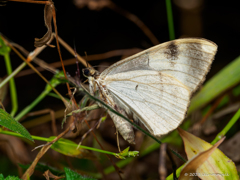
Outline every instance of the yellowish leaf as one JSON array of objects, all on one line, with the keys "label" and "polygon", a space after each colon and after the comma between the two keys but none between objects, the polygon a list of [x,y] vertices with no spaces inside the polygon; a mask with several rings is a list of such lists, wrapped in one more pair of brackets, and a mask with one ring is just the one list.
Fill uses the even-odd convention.
[{"label": "yellowish leaf", "polygon": [[212,146],[212,145],[197,137],[179,128],[178,127],[178,131],[184,142],[185,151],[189,160],[190,159],[192,160],[187,164],[185,166],[182,171],[180,175],[179,180],[183,180],[185,175],[185,179],[191,179],[191,177],[194,177],[199,176],[201,179],[206,180],[211,180],[215,179],[224,180],[237,180],[239,179],[235,164],[216,147],[221,143],[221,141],[216,144],[217,145]]},{"label": "yellowish leaf", "polygon": [[[87,150],[85,149],[80,148],[76,148],[77,146],[77,144],[70,140],[61,138],[61,139],[53,144],[52,144],[51,148],[56,151],[65,155],[78,158],[83,159],[97,160],[96,156]],[[56,137],[54,136],[52,137],[48,138],[50,139],[54,139]],[[63,143],[65,143],[69,145],[67,145],[61,144]],[[58,143],[61,141],[62,143]]]}]

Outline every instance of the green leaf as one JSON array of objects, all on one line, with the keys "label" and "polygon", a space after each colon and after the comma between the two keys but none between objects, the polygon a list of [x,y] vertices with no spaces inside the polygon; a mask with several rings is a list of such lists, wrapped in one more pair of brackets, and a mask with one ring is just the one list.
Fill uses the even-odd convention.
[{"label": "green leaf", "polygon": [[66,174],[66,180],[97,180],[91,177],[83,176],[73,171],[72,170],[65,167],[64,170]]},{"label": "green leaf", "polygon": [[195,110],[202,107],[228,89],[229,89],[236,85],[240,82],[240,55],[239,57],[229,64],[219,72],[205,84],[203,88],[195,95],[191,101],[190,108],[189,106],[188,114],[192,113]]},{"label": "green leaf", "polygon": [[[61,138],[60,140],[54,143],[51,147],[54,150],[65,155],[82,159],[87,159],[96,160],[96,157],[91,153],[87,150],[82,148],[76,148],[78,145],[72,141],[70,140]],[[64,144],[58,142],[64,142],[70,144],[72,144],[72,146],[67,146]],[[53,136],[48,138],[52,140],[56,138],[57,137]]]},{"label": "green leaf", "polygon": [[139,151],[129,151],[129,148],[131,147],[127,147],[127,148],[122,151],[123,152],[117,153],[116,153],[115,157],[119,159],[127,159],[124,157],[128,156],[126,157],[134,157],[139,155]]},{"label": "green leaf", "polygon": [[24,126],[23,126],[12,117],[6,112],[2,109],[0,109],[0,125],[1,125],[15,132],[20,134],[31,141],[33,141],[34,142],[31,136],[27,130],[26,130]]},{"label": "green leaf", "polygon": [[22,180],[18,177],[13,176],[9,176],[4,179],[6,180]]},{"label": "green leaf", "polygon": [[[54,168],[55,167],[51,167],[51,166],[39,163],[37,163],[36,167],[35,165],[35,170],[39,171],[43,173],[48,170],[50,170],[53,174],[58,175],[58,176],[66,174],[64,172]],[[27,170],[30,166],[31,164],[24,165],[19,163],[18,164],[19,166],[25,170]]]},{"label": "green leaf", "polygon": [[12,176],[9,176],[4,179],[4,177],[1,173],[0,176],[0,180],[22,180],[18,177]]}]

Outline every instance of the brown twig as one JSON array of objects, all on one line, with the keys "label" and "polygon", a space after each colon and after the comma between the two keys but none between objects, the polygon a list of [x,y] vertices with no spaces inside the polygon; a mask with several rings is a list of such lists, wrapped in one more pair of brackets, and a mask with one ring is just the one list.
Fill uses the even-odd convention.
[{"label": "brown twig", "polygon": [[51,119],[52,123],[52,127],[53,135],[56,136],[57,136],[58,132],[57,134],[56,122],[55,113],[53,110],[49,109],[45,109],[43,110],[32,112],[29,113],[22,118],[21,117],[21,121],[27,117],[31,116],[35,116],[44,114],[48,114],[49,112]]},{"label": "brown twig", "polygon": [[135,15],[129,12],[124,9],[121,8],[115,4],[111,1],[111,3],[109,3],[108,7],[119,14],[120,14],[134,23],[138,26],[151,41],[154,44],[152,45],[156,45],[160,43],[158,40],[146,25]]},{"label": "brown twig", "polygon": [[207,113],[202,119],[200,122],[200,124],[203,124],[206,120],[213,112],[218,106],[224,97],[226,95],[223,95],[217,99],[211,107]]},{"label": "brown twig", "polygon": [[102,119],[101,117],[94,125],[94,126],[89,129],[82,137],[78,145],[78,149],[82,143],[82,142],[90,132],[92,132],[97,126]]},{"label": "brown twig", "polygon": [[[86,68],[88,66],[86,60],[83,58],[78,54],[76,53],[75,55],[75,52],[63,39],[58,36],[58,40],[63,47],[64,45],[65,50],[66,49],[74,56],[76,55],[77,60],[79,60]],[[52,34],[56,37],[57,37],[55,33]],[[76,63],[76,60],[74,57],[75,60]],[[90,67],[92,66],[90,65],[89,65]]]},{"label": "brown twig", "polygon": [[66,130],[57,136],[54,140],[49,143],[48,143],[43,147],[42,148],[39,152],[38,154],[32,163],[30,167],[29,167],[21,178],[21,179],[26,180],[28,180],[33,173],[35,168],[35,167],[40,159],[48,150],[51,146],[51,145],[57,141],[68,132],[70,128],[73,124],[71,124]]},{"label": "brown twig", "polygon": [[40,4],[44,4],[45,5],[50,3],[47,1],[39,1],[25,0],[7,0],[10,1],[18,2],[31,3]]},{"label": "brown twig", "polygon": [[[56,70],[55,68],[44,61],[42,59],[35,57],[33,60],[33,62],[37,64],[41,67],[43,68],[41,69],[45,69],[55,74],[57,72],[57,68]],[[28,56],[29,54],[29,52],[24,48],[23,47],[16,43],[11,43],[14,47],[18,48],[25,56]],[[22,77],[23,75],[22,76],[23,71],[22,71],[18,74],[21,74]],[[35,68],[39,70],[39,67]],[[33,71],[34,73],[34,71],[30,69],[32,73]],[[29,70],[24,70],[27,71]]]},{"label": "brown twig", "polygon": [[[51,118],[50,114],[46,114],[48,115],[44,115],[40,117],[34,119],[30,121],[23,122],[22,124],[26,129],[30,128],[35,127],[42,124],[50,121],[51,119]],[[55,112],[55,118],[57,119],[64,116],[64,112],[63,114],[64,109],[61,109]]]},{"label": "brown twig", "polygon": [[1,108],[5,111],[6,111],[4,105],[3,106],[2,102],[0,98],[0,102]]},{"label": "brown twig", "polygon": [[[101,60],[117,56],[129,56],[133,54],[135,54],[143,50],[139,48],[132,48],[130,49],[125,49],[115,50],[104,53],[92,55],[87,55],[88,61],[98,60]],[[41,67],[37,67],[35,68],[39,71],[42,71],[46,69],[52,71],[50,72],[55,72],[50,68],[54,67],[56,68],[61,67],[61,62],[56,62],[49,64],[38,58],[35,58],[33,61]],[[24,70],[17,74],[15,77],[20,77],[34,73],[35,72],[31,69],[26,69],[28,70]],[[76,58],[72,58],[70,59],[64,60],[64,64],[65,66],[74,64],[75,62],[76,64]],[[25,54],[23,50],[16,46],[20,50]],[[86,56],[82,56],[83,59],[87,57]],[[60,39],[59,37],[59,41],[60,43]],[[14,42],[14,44],[12,43],[14,46],[15,44]],[[42,63],[43,62],[45,63]]]},{"label": "brown twig", "polygon": [[164,143],[160,146],[159,159],[159,166],[158,170],[160,178],[160,180],[165,180],[167,175],[166,160],[166,155],[167,145],[168,144]]},{"label": "brown twig", "polygon": [[79,7],[80,8],[82,8],[87,5],[90,10],[99,10],[104,8],[107,7],[112,10],[128,19],[138,26],[154,45],[160,44],[158,40],[146,25],[135,15],[131,13],[126,10],[121,8],[109,0],[97,0],[99,1],[91,0],[82,0],[80,3],[76,0],[75,1],[75,5]]}]

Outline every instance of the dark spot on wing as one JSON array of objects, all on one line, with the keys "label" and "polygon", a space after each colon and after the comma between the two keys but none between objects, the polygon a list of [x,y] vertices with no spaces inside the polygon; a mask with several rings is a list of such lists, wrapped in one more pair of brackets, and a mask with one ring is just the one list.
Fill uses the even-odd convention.
[{"label": "dark spot on wing", "polygon": [[138,86],[139,85],[136,85],[135,90],[137,90]]},{"label": "dark spot on wing", "polygon": [[179,52],[178,51],[178,47],[174,42],[170,42],[170,43],[167,47],[166,51],[164,53],[167,59],[173,60],[177,60],[178,58]]},{"label": "dark spot on wing", "polygon": [[178,47],[173,40],[167,47],[167,48],[164,53],[166,58],[170,60],[171,61],[171,65],[174,66],[176,62],[173,61],[176,61],[178,59],[179,51],[178,52]]}]

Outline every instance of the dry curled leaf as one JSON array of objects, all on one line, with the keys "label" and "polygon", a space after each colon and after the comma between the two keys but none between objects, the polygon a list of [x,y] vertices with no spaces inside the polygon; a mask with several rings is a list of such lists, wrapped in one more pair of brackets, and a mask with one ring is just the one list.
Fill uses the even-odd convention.
[{"label": "dry curled leaf", "polygon": [[53,178],[55,180],[62,179],[65,177],[57,176],[56,176],[53,174],[48,170],[44,172],[43,176],[48,180],[50,180],[50,178]]},{"label": "dry curled leaf", "polygon": [[[44,12],[44,16],[45,26],[46,26],[48,30],[46,34],[41,38],[39,38],[41,39],[35,38],[34,46],[36,47],[40,47],[44,45],[47,45],[47,42],[51,39],[52,33],[52,24],[51,26],[53,15],[53,11],[54,5],[51,0],[49,0],[51,3],[45,5]],[[51,45],[50,45],[48,46],[55,47]]]}]

